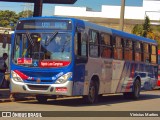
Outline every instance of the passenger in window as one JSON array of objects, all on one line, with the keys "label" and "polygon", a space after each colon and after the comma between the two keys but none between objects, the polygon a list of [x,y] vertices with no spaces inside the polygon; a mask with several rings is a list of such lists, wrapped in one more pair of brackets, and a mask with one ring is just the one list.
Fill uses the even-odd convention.
[{"label": "passenger in window", "polygon": [[101,54],[102,58],[110,58],[111,56],[111,49],[109,48],[104,48],[102,52],[102,56]]}]

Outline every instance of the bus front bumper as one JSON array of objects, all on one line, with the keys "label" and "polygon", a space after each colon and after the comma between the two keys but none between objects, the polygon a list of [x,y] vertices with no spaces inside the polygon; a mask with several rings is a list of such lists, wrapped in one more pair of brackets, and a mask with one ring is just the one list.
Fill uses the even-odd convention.
[{"label": "bus front bumper", "polygon": [[11,93],[23,93],[38,94],[53,95],[59,95],[72,96],[72,90],[73,82],[71,81],[67,81],[66,83],[60,84],[32,84],[21,82],[17,82],[12,79],[11,78],[11,82],[10,89]]}]

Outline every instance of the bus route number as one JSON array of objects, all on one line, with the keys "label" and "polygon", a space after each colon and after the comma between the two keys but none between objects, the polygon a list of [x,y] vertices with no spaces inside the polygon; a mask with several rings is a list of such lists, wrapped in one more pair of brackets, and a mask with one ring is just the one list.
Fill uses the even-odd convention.
[{"label": "bus route number", "polygon": [[50,26],[50,22],[42,22],[42,27],[45,28],[49,28]]}]

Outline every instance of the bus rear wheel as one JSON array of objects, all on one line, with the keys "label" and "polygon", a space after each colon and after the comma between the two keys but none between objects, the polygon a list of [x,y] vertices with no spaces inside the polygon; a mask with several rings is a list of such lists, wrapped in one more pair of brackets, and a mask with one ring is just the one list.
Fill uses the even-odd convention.
[{"label": "bus rear wheel", "polygon": [[36,99],[39,103],[46,103],[48,98],[46,97],[48,96],[38,95],[37,94]]},{"label": "bus rear wheel", "polygon": [[123,94],[125,98],[134,99],[138,99],[140,96],[141,83],[140,82],[138,79],[136,79],[133,85],[133,91],[132,92],[128,92],[124,93]]},{"label": "bus rear wheel", "polygon": [[86,102],[90,104],[96,103],[98,100],[98,83],[95,81],[91,81],[89,88],[89,92],[88,95],[84,96],[83,97],[85,101]]}]

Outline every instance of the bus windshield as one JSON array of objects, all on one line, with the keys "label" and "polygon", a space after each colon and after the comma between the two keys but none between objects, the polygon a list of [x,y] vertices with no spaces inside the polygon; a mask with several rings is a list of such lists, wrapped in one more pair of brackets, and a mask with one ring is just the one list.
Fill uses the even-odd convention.
[{"label": "bus windshield", "polygon": [[71,33],[66,32],[62,32],[44,33],[33,33],[27,32],[25,33],[17,33],[15,36],[15,43],[14,47],[13,60],[15,64],[24,66],[33,67],[54,67],[58,60],[58,63],[59,65],[55,67],[67,65],[68,65],[71,60]]}]

